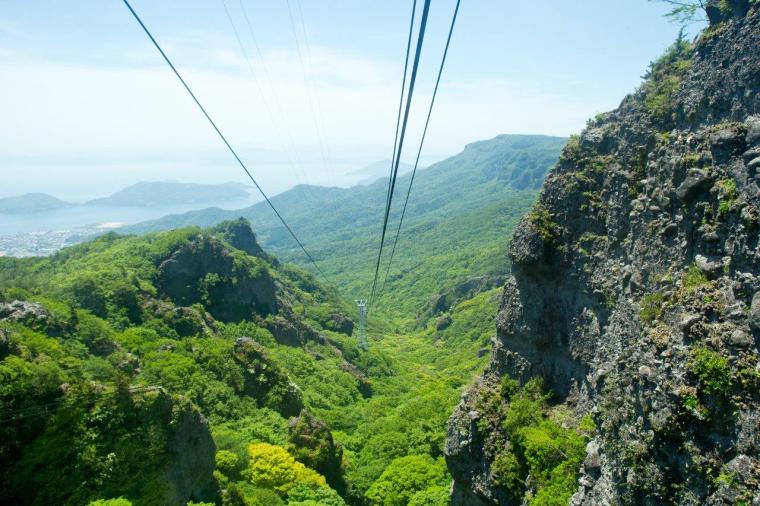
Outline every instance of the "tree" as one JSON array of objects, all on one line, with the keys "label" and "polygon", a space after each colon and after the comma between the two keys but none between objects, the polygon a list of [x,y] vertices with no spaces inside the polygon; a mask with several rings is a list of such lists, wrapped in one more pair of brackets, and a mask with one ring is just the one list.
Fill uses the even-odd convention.
[{"label": "tree", "polygon": [[744,16],[748,11],[750,7],[756,0],[648,0],[664,3],[670,6],[671,10],[666,16],[674,22],[679,23],[684,26],[709,20],[710,26],[715,25],[727,20],[734,16]]},{"label": "tree", "polygon": [[264,443],[254,443],[249,446],[250,463],[248,471],[252,483],[257,487],[271,489],[284,496],[294,487],[299,484],[315,487],[327,487],[325,478],[296,460],[284,448]]},{"label": "tree", "polygon": [[100,499],[92,501],[87,506],[132,506],[132,502],[127,499],[120,497],[121,498],[109,499]]},{"label": "tree", "polygon": [[344,506],[347,505],[337,492],[330,488],[324,487],[313,488],[300,484],[290,490],[288,494],[288,506]]},{"label": "tree", "polygon": [[707,0],[648,0],[666,4],[672,9],[666,15],[672,22],[684,25],[688,25],[705,20],[707,9]]},{"label": "tree", "polygon": [[449,480],[442,457],[436,460],[428,455],[411,455],[395,459],[391,463],[377,480],[373,484],[367,492],[367,497],[373,505],[394,506],[406,506],[415,494],[433,487],[441,487],[446,486]]}]

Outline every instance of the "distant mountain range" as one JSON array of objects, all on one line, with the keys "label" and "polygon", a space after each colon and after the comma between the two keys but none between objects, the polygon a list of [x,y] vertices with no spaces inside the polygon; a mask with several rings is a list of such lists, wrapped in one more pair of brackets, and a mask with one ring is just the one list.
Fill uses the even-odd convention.
[{"label": "distant mountain range", "polygon": [[246,200],[249,196],[248,186],[238,183],[227,183],[215,185],[206,184],[184,183],[173,181],[164,181],[160,182],[140,182],[125,188],[107,197],[91,200],[81,204],[67,202],[50,195],[42,193],[31,193],[19,196],[0,198],[0,214],[31,214],[55,210],[73,206],[149,207],[160,207],[176,205],[207,204],[225,201]]},{"label": "distant mountain range", "polygon": [[[391,160],[385,160],[376,162],[348,173],[349,176],[358,176],[363,178],[356,183],[360,185],[368,185],[373,183],[380,179],[386,178],[390,172]],[[402,162],[399,165],[399,176],[409,172],[413,169],[413,165]],[[419,166],[418,170],[422,168]]]},{"label": "distant mountain range", "polygon": [[159,207],[158,206],[215,202],[230,200],[242,200],[249,197],[248,187],[242,184],[230,182],[218,185],[171,182],[141,182],[128,187],[107,197],[88,201],[86,205]]},{"label": "distant mountain range", "polygon": [[[548,170],[554,165],[567,138],[529,135],[502,135],[491,139],[470,144],[460,153],[418,172],[408,208],[400,243],[388,281],[390,290],[402,290],[408,296],[394,299],[419,306],[420,297],[454,288],[468,281],[476,272],[497,282],[508,270],[503,245],[520,216],[530,208]],[[300,185],[273,197],[272,201],[328,275],[352,295],[366,294],[372,278],[386,196],[387,177],[371,184],[344,188],[330,188]],[[302,254],[267,205],[262,202],[241,210],[206,209],[177,214],[119,229],[119,233],[140,233],[172,229],[192,225],[207,227],[226,220],[242,217],[249,219],[262,245],[282,259],[309,267]],[[396,196],[391,214],[390,242],[393,238],[411,174],[398,177]],[[399,272],[414,272],[418,279],[428,279],[427,275],[437,271],[435,286],[427,286],[421,282],[412,287],[397,285]]]}]

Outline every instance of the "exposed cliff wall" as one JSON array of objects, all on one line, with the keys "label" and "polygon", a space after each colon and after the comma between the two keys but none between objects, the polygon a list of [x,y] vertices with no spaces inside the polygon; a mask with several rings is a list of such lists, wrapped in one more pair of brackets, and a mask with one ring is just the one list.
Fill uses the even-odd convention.
[{"label": "exposed cliff wall", "polygon": [[760,225],[760,11],[757,3],[727,2],[745,6],[709,28],[696,44],[677,43],[651,70],[648,80],[615,111],[597,117],[579,137],[571,139],[545,184],[536,208],[522,220],[509,249],[514,273],[506,283],[497,320],[498,333],[490,365],[482,379],[465,396],[450,421],[446,460],[455,479],[454,500],[456,504],[519,504],[535,491],[535,480],[520,474],[523,498],[497,478],[493,465],[505,451],[513,451],[502,407],[492,407],[506,375],[524,382],[537,375],[553,393],[552,402],[570,407],[577,419],[590,412],[597,427],[587,449],[573,504],[727,504],[760,501],[760,354],[760,253],[757,248]]}]

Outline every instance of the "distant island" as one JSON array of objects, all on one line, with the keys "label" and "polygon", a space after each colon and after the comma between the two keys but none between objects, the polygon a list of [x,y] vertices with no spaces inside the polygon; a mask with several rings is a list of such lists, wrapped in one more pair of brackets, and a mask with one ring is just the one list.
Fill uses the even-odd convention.
[{"label": "distant island", "polygon": [[0,198],[0,214],[31,214],[35,213],[55,210],[73,205],[50,195],[42,193],[29,193],[19,196]]},{"label": "distant island", "polygon": [[0,214],[18,215],[45,212],[73,206],[130,207],[158,207],[178,205],[217,203],[221,201],[246,200],[249,196],[248,186],[238,183],[208,184],[184,183],[173,181],[164,181],[160,182],[140,182],[127,187],[107,197],[90,200],[82,204],[67,202],[50,195],[42,193],[31,193],[19,196],[0,198]]}]

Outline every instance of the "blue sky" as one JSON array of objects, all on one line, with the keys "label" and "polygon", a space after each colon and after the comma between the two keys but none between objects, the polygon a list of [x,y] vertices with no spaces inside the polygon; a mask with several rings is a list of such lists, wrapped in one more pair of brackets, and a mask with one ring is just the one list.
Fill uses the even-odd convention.
[{"label": "blue sky", "polygon": [[[204,1],[132,0],[133,5],[267,189],[274,194],[296,183],[349,184],[343,173],[390,156],[411,1],[290,0],[304,66],[300,64],[286,0],[208,0]],[[110,192],[137,180],[177,179],[202,182],[244,181],[240,172],[119,0],[0,0],[0,105],[6,125],[0,143],[1,196],[41,190],[66,198],[84,198]],[[466,143],[505,133],[534,133],[565,135],[581,130],[587,117],[612,108],[639,83],[648,63],[673,41],[679,28],[663,18],[665,6],[643,0],[517,1],[464,0],[424,154],[426,163],[457,153]],[[453,0],[433,1],[408,140],[411,147],[417,140],[454,4]],[[250,66],[237,42],[225,10],[225,3],[250,59]],[[246,25],[242,1],[262,56],[258,55]]]}]

